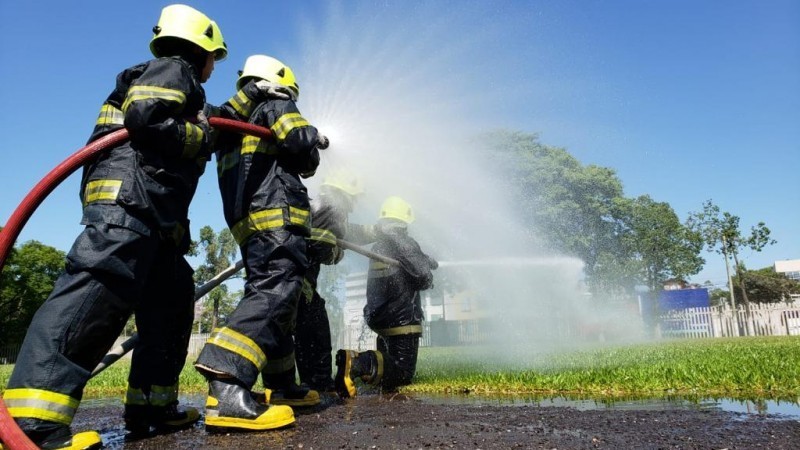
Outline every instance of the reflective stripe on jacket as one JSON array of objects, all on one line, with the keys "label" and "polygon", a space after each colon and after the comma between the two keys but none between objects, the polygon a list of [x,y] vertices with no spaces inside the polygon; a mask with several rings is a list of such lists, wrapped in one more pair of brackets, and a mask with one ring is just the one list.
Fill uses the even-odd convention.
[{"label": "reflective stripe on jacket", "polygon": [[220,190],[222,194],[224,212],[227,223],[240,245],[255,232],[279,229],[285,227],[296,227],[306,236],[310,235],[310,206],[306,187],[302,183],[300,174],[313,173],[319,164],[319,154],[316,147],[318,138],[317,129],[309,124],[300,114],[294,102],[288,100],[270,99],[253,107],[248,98],[240,91],[221,107],[233,112],[241,118],[252,112],[248,120],[252,124],[270,128],[274,135],[273,140],[227,133],[218,140],[216,156]]},{"label": "reflective stripe on jacket", "polygon": [[[124,127],[129,131],[130,141],[100,155],[97,160],[85,166],[80,195],[85,207],[96,203],[121,205],[130,214],[147,224],[169,234],[178,226],[188,229],[188,208],[208,159],[207,138],[202,128],[192,123],[205,104],[205,93],[200,83],[197,72],[191,64],[177,57],[165,57],[152,60],[127,69],[118,75],[116,87],[101,107],[90,142]],[[85,217],[84,222],[93,220]]]}]

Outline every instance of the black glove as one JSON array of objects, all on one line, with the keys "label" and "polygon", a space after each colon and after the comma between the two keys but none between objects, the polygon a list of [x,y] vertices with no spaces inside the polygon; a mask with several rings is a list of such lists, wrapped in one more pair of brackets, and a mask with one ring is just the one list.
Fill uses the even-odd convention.
[{"label": "black glove", "polygon": [[217,134],[214,128],[210,126],[206,113],[202,109],[196,114],[197,121],[196,125],[201,128],[204,134],[204,141],[199,152],[205,156],[209,156],[213,149],[216,140]]},{"label": "black glove", "polygon": [[329,140],[326,136],[319,134],[318,137],[317,148],[321,150],[327,149],[328,148],[330,144]]}]

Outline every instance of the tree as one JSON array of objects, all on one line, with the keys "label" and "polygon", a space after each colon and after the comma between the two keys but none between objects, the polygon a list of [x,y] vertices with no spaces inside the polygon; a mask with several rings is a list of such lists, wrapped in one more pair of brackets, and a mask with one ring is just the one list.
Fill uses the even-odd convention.
[{"label": "tree", "polygon": [[241,290],[229,292],[228,286],[222,284],[207,294],[206,303],[215,305],[216,309],[212,308],[204,308],[199,319],[199,328],[201,333],[208,333],[218,326],[224,324],[229,316],[235,309],[239,301],[242,297],[243,291]]},{"label": "tree", "polygon": [[0,345],[17,345],[21,343],[34,314],[47,298],[52,290],[57,278],[64,270],[65,253],[52,247],[43,244],[37,241],[28,241],[17,248],[12,249],[0,278]]},{"label": "tree", "polygon": [[584,166],[564,149],[547,146],[540,143],[536,135],[507,131],[497,131],[486,136],[490,159],[509,185],[509,192],[515,192],[521,214],[527,223],[532,224],[531,233],[547,243],[551,249],[581,258],[584,262],[587,279],[595,290],[602,285],[607,289],[616,284],[620,266],[612,261],[625,261],[625,256],[619,238],[615,202],[623,196],[622,184],[612,169],[593,165]]},{"label": "tree", "polygon": [[[209,226],[203,226],[200,231],[200,237],[196,247],[198,253],[202,253],[205,257],[205,262],[195,269],[195,282],[201,284],[206,282],[231,265],[238,254],[238,247],[229,229],[224,228],[218,234]],[[228,299],[227,286],[220,285],[207,294],[203,305],[211,304],[212,311],[210,328],[213,330],[219,324],[221,303]]]},{"label": "tree", "polygon": [[703,211],[691,213],[687,222],[687,227],[701,236],[708,250],[723,255],[727,266],[729,258],[733,258],[738,287],[744,306],[749,309],[749,298],[746,286],[745,267],[739,260],[739,253],[741,249],[746,248],[759,252],[766,246],[777,242],[770,238],[770,231],[763,222],[759,222],[756,226],[752,227],[749,235],[742,234],[739,225],[740,218],[727,212],[721,212],[720,208],[710,199],[703,203]]},{"label": "tree", "polygon": [[672,278],[684,279],[699,272],[706,261],[698,255],[703,247],[702,237],[682,224],[670,205],[665,202],[656,202],[645,194],[635,199],[619,199],[616,206],[621,210],[618,214],[624,231],[620,233],[624,244],[633,258],[638,262],[644,280],[651,291],[657,291],[661,289],[665,280]]},{"label": "tree", "polygon": [[[783,274],[775,272],[774,267],[769,267],[757,270],[746,270],[740,274],[745,277],[744,283],[747,287],[747,298],[751,301],[757,303],[775,303],[783,301],[789,301],[792,295],[796,295],[800,294],[800,282],[790,279]],[[745,298],[740,289],[736,291]]]}]

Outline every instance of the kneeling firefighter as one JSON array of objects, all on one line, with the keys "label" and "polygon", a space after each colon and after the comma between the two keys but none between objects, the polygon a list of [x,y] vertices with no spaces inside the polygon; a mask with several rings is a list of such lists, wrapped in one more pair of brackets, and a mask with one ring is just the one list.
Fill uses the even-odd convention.
[{"label": "kneeling firefighter", "polygon": [[399,262],[399,267],[372,260],[370,264],[367,283],[367,303],[364,309],[364,317],[367,324],[377,335],[377,350],[361,352],[350,350],[338,350],[336,357],[337,371],[335,381],[337,391],[341,397],[354,397],[357,392],[354,380],[359,379],[368,384],[378,386],[385,392],[395,391],[398,387],[410,384],[415,373],[423,316],[420,291],[433,287],[432,271],[438,267],[438,263],[422,251],[418,243],[408,233],[408,225],[415,221],[412,207],[400,197],[389,197],[383,203],[376,228],[376,241],[372,250],[376,253],[395,259]]},{"label": "kneeling firefighter", "polygon": [[89,431],[72,435],[70,426],[91,373],[118,337],[131,313],[135,314],[140,339],[133,352],[125,402],[125,427],[132,431],[149,431],[150,427],[169,429],[189,426],[200,418],[196,408],[178,408],[178,378],[186,358],[193,317],[194,292],[193,271],[184,257],[189,247],[188,209],[211,150],[210,129],[203,113],[206,99],[202,84],[210,78],[216,61],[224,59],[228,52],[218,25],[201,12],[184,5],[170,5],[163,9],[149,47],[155,59],[130,67],[118,74],[115,87],[102,106],[90,142],[125,127],[131,138],[85,165],[81,185],[83,230],[68,253],[66,267],[47,300],[37,312],[29,328],[3,398],[11,414],[28,437],[41,448],[91,448],[103,445],[98,432]]},{"label": "kneeling firefighter", "polygon": [[311,202],[312,220],[312,233],[309,242],[308,254],[310,266],[304,281],[303,296],[299,304],[295,336],[296,359],[300,380],[314,389],[331,392],[335,391],[332,375],[332,351],[330,326],[324,299],[317,290],[318,277],[320,273],[321,265],[334,265],[339,263],[344,255],[344,250],[337,245],[337,240],[342,239],[358,244],[367,244],[375,241],[373,226],[350,223],[348,215],[353,211],[357,200],[364,190],[361,179],[348,170],[338,169],[330,172],[321,184],[319,195]]},{"label": "kneeling firefighter", "polygon": [[[275,396],[253,395],[251,390],[261,372],[270,364],[280,367],[273,372],[275,389],[282,389],[285,398],[297,394],[302,401],[319,401],[316,391],[296,392],[292,334],[304,275],[308,267],[306,238],[310,235],[309,197],[301,179],[314,175],[319,163],[318,149],[328,147],[328,140],[304,119],[296,106],[299,90],[294,74],[290,68],[274,58],[262,55],[248,57],[237,83],[238,93],[222,106],[222,110],[232,110],[250,123],[269,128],[275,137],[269,140],[251,136],[223,135],[219,137],[216,155],[219,181],[226,221],[240,248],[246,272],[244,296],[223,327],[215,329],[194,365],[210,382],[206,406],[206,429],[227,428],[264,431],[294,423],[294,415],[290,406],[276,404]],[[275,96],[258,103],[251,102],[248,92],[254,88],[275,92]]]}]

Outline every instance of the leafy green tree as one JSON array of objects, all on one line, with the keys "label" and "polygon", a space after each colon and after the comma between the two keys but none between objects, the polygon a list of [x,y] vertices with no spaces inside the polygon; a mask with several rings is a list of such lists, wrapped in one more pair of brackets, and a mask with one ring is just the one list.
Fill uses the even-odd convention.
[{"label": "leafy green tree", "polygon": [[[757,270],[745,270],[736,276],[743,276],[745,282],[743,285],[747,286],[747,298],[751,301],[757,303],[775,303],[783,301],[789,301],[792,295],[796,295],[800,294],[800,282],[790,279],[783,274],[775,272],[774,267],[769,267]],[[739,288],[737,294],[744,296]],[[743,284],[736,283],[739,286]]]},{"label": "leafy green tree", "polygon": [[216,310],[209,308],[203,308],[202,312],[199,319],[199,328],[201,333],[208,333],[218,326],[223,325],[234,310],[242,297],[243,291],[241,290],[230,292],[227,285],[222,284],[211,291],[207,295],[206,303],[216,305]]},{"label": "leafy green tree", "polygon": [[538,141],[538,135],[509,131],[500,131],[487,134],[485,144],[490,151],[489,156],[497,170],[505,175],[505,182],[509,183],[509,192],[514,192],[522,217],[531,225],[531,236],[539,239],[553,250],[578,257],[584,261],[587,280],[594,290],[607,289],[618,283],[620,274],[620,261],[624,264],[626,257],[618,232],[618,223],[616,203],[623,195],[622,184],[612,169],[593,165],[584,166],[564,149],[544,145]]},{"label": "leafy green tree", "polygon": [[0,279],[0,346],[7,345],[16,345],[21,343],[34,314],[47,298],[52,290],[55,282],[64,269],[65,253],[54,248],[33,240],[27,242],[12,250],[7,260]]},{"label": "leafy green tree", "polygon": [[[202,254],[206,260],[196,268],[194,277],[197,284],[203,284],[234,263],[238,253],[238,246],[229,229],[225,228],[217,233],[209,226],[203,226],[200,231],[200,236],[195,248],[198,254]],[[211,307],[211,314],[210,329],[216,328],[219,322],[222,304],[229,299],[226,285],[219,285],[205,296],[203,305]]]},{"label": "leafy green tree", "polygon": [[723,212],[710,199],[703,203],[703,210],[691,213],[687,223],[687,227],[701,236],[708,251],[713,251],[724,256],[727,265],[728,258],[733,258],[737,282],[742,301],[747,308],[750,302],[748,292],[746,287],[745,266],[739,259],[740,249],[747,248],[759,252],[766,246],[777,242],[770,237],[770,230],[763,222],[759,222],[756,226],[752,227],[749,235],[744,235],[739,225],[740,218],[727,212]]},{"label": "leafy green tree", "polygon": [[619,216],[623,231],[620,235],[632,258],[636,260],[642,272],[643,279],[651,291],[659,291],[665,281],[671,278],[684,279],[699,272],[702,268],[705,261],[699,255],[703,247],[702,236],[683,225],[670,205],[665,202],[656,202],[646,195],[633,199],[620,199],[617,203],[620,210]]}]

